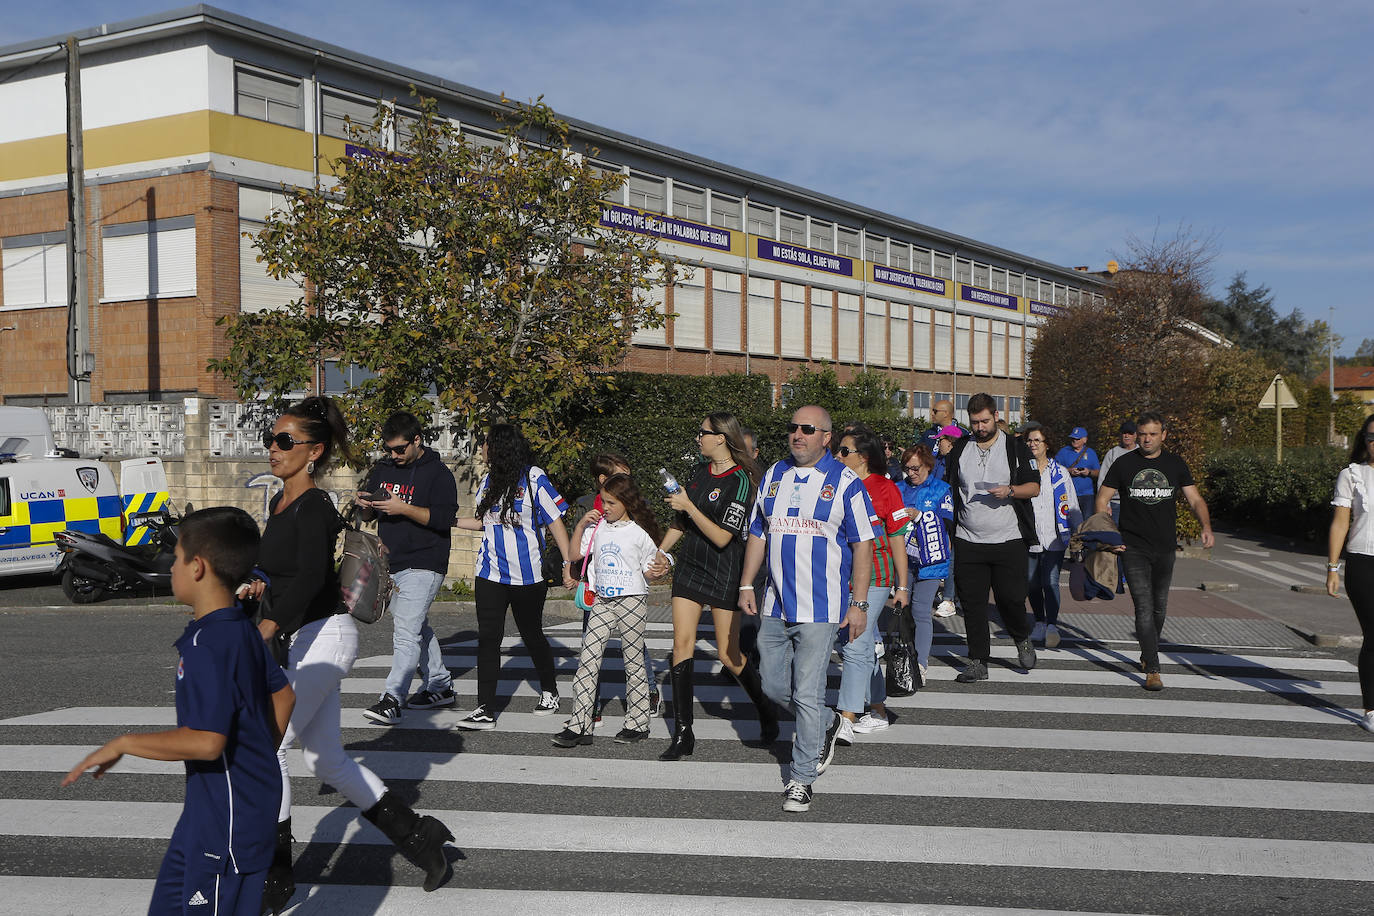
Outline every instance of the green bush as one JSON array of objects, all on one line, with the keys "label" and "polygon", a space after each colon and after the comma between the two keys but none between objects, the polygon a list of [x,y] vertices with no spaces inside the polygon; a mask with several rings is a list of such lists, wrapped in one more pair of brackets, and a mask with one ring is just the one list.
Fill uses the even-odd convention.
[{"label": "green bush", "polygon": [[1278,464],[1272,451],[1233,449],[1215,452],[1206,461],[1206,488],[1209,507],[1213,515],[1237,524],[1312,541],[1323,540],[1330,524],[1330,504],[1336,477],[1348,458],[1342,450],[1323,446],[1285,449],[1283,464]]}]

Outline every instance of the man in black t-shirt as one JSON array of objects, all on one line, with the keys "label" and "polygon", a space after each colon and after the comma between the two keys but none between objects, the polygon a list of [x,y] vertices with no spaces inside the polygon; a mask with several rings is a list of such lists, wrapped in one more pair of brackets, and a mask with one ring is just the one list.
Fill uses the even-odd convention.
[{"label": "man in black t-shirt", "polygon": [[1214,542],[1207,505],[1198,492],[1186,463],[1177,455],[1162,450],[1168,431],[1160,414],[1144,413],[1136,420],[1138,448],[1114,461],[1096,496],[1096,513],[1109,512],[1111,499],[1120,492],[1120,530],[1125,549],[1122,558],[1126,579],[1135,608],[1137,636],[1142,651],[1141,664],[1146,675],[1145,690],[1162,690],[1158,656],[1158,641],[1165,619],[1177,545],[1176,528],[1176,501],[1181,494],[1202,525],[1202,545],[1210,549]]}]

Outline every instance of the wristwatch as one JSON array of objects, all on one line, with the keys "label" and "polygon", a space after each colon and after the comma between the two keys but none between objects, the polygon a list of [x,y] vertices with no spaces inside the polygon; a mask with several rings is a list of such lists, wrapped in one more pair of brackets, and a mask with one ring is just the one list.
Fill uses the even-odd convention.
[{"label": "wristwatch", "polygon": [[849,606],[855,607],[866,613],[869,608],[869,602],[865,600],[858,600],[851,597],[849,601]]}]

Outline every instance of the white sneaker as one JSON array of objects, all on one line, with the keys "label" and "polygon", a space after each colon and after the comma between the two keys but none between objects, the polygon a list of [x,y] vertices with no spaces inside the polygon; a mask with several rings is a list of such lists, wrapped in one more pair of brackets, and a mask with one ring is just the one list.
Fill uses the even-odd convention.
[{"label": "white sneaker", "polygon": [[1041,643],[1045,640],[1046,626],[1043,622],[1035,622],[1030,638],[1033,642]]},{"label": "white sneaker", "polygon": [[955,615],[955,604],[950,600],[945,600],[939,604],[932,614],[937,618],[946,618]]},{"label": "white sneaker", "polygon": [[1057,648],[1060,644],[1061,638],[1056,625],[1047,625],[1044,634],[1044,646],[1049,649]]},{"label": "white sneaker", "polygon": [[559,708],[559,696],[549,691],[542,691],[541,696],[533,711],[534,715],[550,715],[557,712]]},{"label": "white sneaker", "polygon": [[1370,732],[1374,732],[1374,711],[1369,711],[1364,714],[1359,723],[1362,728]]},{"label": "white sneaker", "polygon": [[881,716],[876,716],[871,713],[865,713],[852,727],[853,732],[859,734],[868,734],[872,732],[888,728],[890,723],[885,715]]},{"label": "white sneaker", "polygon": [[837,714],[839,717],[839,729],[836,735],[835,741],[842,746],[851,746],[853,742],[853,737],[855,730],[855,724],[846,716]]}]

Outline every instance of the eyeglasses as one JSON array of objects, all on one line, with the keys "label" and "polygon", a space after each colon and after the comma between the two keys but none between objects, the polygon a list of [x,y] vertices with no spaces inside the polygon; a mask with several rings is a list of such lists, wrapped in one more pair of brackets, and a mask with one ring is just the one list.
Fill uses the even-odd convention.
[{"label": "eyeglasses", "polygon": [[402,454],[409,448],[412,443],[411,442],[407,442],[400,445],[384,445],[384,448],[391,453],[398,455]]},{"label": "eyeglasses", "polygon": [[908,474],[914,474],[924,469],[924,465],[907,465],[902,468]]},{"label": "eyeglasses", "polygon": [[699,438],[710,435],[725,435],[716,431],[704,428],[700,428],[695,438]]},{"label": "eyeglasses", "polygon": [[842,446],[837,449],[838,454],[842,457],[848,457],[849,455],[857,453],[857,449],[852,449],[848,447]]},{"label": "eyeglasses", "polygon": [[1026,441],[1029,444],[1044,444],[1045,440],[1041,438],[1027,438]]},{"label": "eyeglasses", "polygon": [[280,451],[290,451],[299,445],[320,444],[317,440],[295,440],[289,433],[283,432],[274,434],[269,430],[265,430],[262,435],[263,448],[270,449],[274,443]]},{"label": "eyeglasses", "polygon": [[787,434],[793,434],[799,430],[804,434],[810,436],[818,432],[828,432],[830,429],[818,427],[812,424],[805,424],[789,423],[786,428]]},{"label": "eyeglasses", "polygon": [[1366,432],[1364,435],[1364,441],[1367,443],[1374,442],[1374,432]]}]

